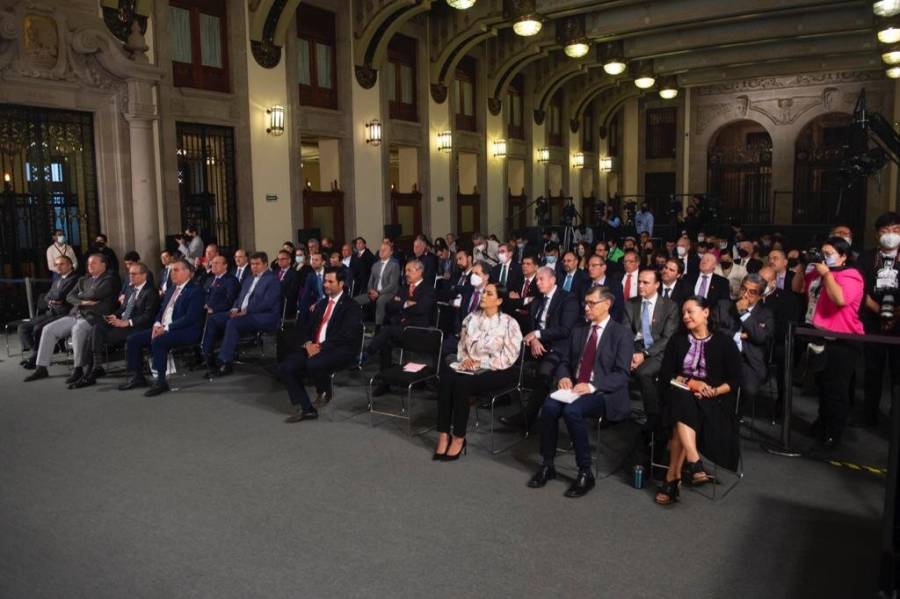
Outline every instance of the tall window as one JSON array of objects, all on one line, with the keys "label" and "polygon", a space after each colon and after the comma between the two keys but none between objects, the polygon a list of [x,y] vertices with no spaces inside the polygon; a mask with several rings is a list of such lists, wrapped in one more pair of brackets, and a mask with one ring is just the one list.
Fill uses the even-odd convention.
[{"label": "tall window", "polygon": [[508,137],[518,139],[524,139],[523,113],[524,81],[521,74],[513,78],[508,87],[507,94],[507,106],[506,106]]},{"label": "tall window", "polygon": [[454,92],[456,99],[456,128],[461,130],[476,131],[477,127],[475,112],[476,74],[477,74],[476,61],[469,57],[464,57],[457,66],[454,84]]},{"label": "tall window", "polygon": [[548,113],[547,117],[548,127],[548,144],[554,146],[562,146],[562,90],[558,89],[553,96],[548,107]]},{"label": "tall window", "polygon": [[388,60],[386,74],[386,84],[388,89],[389,107],[390,118],[412,121],[417,121],[416,66],[416,39],[397,34],[391,40],[388,46]]},{"label": "tall window", "polygon": [[677,108],[672,108],[648,109],[646,117],[646,159],[663,159],[676,157],[676,126]]},{"label": "tall window", "polygon": [[594,145],[593,143],[594,133],[593,108],[589,108],[583,113],[582,120],[582,126],[581,130],[582,134],[582,151],[594,151]]},{"label": "tall window", "polygon": [[298,34],[298,76],[300,96],[300,104],[325,108],[337,109],[336,41],[335,13],[317,8],[306,3],[301,3],[297,10]]},{"label": "tall window", "polygon": [[215,0],[169,0],[169,19],[170,45],[173,68],[173,81],[176,86],[197,88],[225,92],[229,91],[229,80],[227,58],[226,3]]}]

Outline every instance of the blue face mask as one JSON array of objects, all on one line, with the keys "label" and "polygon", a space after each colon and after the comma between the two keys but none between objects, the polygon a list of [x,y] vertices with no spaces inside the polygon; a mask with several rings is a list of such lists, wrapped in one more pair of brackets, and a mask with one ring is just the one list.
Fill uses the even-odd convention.
[{"label": "blue face mask", "polygon": [[555,265],[557,261],[557,257],[552,255],[546,257],[546,264],[549,266],[555,266]]},{"label": "blue face mask", "polygon": [[838,258],[837,254],[830,254],[825,256],[825,263],[829,268],[833,268],[838,266]]}]

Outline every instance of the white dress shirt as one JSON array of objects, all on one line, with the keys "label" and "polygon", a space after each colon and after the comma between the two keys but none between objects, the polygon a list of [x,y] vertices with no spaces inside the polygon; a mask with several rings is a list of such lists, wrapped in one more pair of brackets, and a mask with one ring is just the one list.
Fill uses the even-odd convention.
[{"label": "white dress shirt", "polygon": [[556,291],[559,288],[555,285],[547,295],[546,293],[546,300],[538,319],[539,329],[535,333],[536,338],[541,339],[541,329],[545,329],[551,303]]},{"label": "white dress shirt", "polygon": [[[631,273],[625,272],[622,277],[623,295],[629,299],[638,296],[638,286],[639,270],[636,270]],[[629,282],[628,278],[629,274],[631,275],[630,286],[630,290],[625,288],[627,282]]]},{"label": "white dress shirt", "polygon": [[710,289],[712,274],[705,274],[701,272],[698,276],[697,281],[694,288],[694,295],[701,295],[700,291],[703,285],[704,277],[706,278],[706,293],[702,295],[705,299],[708,295]]},{"label": "white dress shirt", "polygon": [[251,297],[262,275],[257,275],[259,276],[254,276],[252,281],[251,286],[243,300],[240,307],[240,311],[245,311],[249,303]]},{"label": "white dress shirt", "polygon": [[[187,283],[187,282],[177,286],[170,299],[163,313],[161,321],[156,324],[161,324],[167,332],[173,318],[174,307],[176,302]],[[173,297],[176,301],[172,301]]]}]

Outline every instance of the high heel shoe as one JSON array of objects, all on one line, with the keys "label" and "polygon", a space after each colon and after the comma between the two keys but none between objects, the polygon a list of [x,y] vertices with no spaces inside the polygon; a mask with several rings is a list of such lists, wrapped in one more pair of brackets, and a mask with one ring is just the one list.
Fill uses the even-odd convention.
[{"label": "high heel shoe", "polygon": [[447,445],[443,453],[441,453],[437,451],[434,452],[432,458],[433,461],[438,461],[442,460],[443,457],[447,455],[447,451],[449,451],[450,443],[450,441],[448,441]]},{"label": "high heel shoe", "polygon": [[678,501],[679,493],[679,488],[681,483],[681,479],[675,479],[671,481],[666,481],[658,487],[655,502],[659,505],[670,505]]},{"label": "high heel shoe", "polygon": [[715,478],[704,470],[702,460],[698,460],[695,462],[691,462],[686,460],[682,469],[682,475],[688,484],[694,487],[701,486],[708,483],[715,483]]},{"label": "high heel shoe", "polygon": [[455,461],[459,459],[463,454],[467,454],[467,443],[465,439],[459,452],[454,455],[449,454],[449,444],[448,447],[448,452],[441,456],[442,461]]}]

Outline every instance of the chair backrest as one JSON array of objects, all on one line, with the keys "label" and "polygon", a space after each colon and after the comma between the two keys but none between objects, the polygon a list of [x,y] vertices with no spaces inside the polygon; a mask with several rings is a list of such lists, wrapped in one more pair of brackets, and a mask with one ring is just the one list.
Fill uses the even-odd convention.
[{"label": "chair backrest", "polygon": [[282,297],[281,302],[281,316],[278,329],[280,331],[284,331],[285,324],[286,320],[286,316],[287,304],[286,298]]},{"label": "chair backrest", "polygon": [[526,360],[527,352],[527,348],[528,344],[523,340],[521,343],[520,352],[518,358],[518,377],[517,388],[521,388],[523,383],[524,371],[524,367]]},{"label": "chair backrest", "polygon": [[443,332],[436,328],[408,326],[403,329],[400,341],[401,354],[400,359],[401,365],[409,362],[412,356],[418,359],[427,359],[435,370],[439,369],[443,343]]},{"label": "chair backrest", "polygon": [[364,352],[365,346],[365,329],[366,331],[365,323],[360,322],[360,347],[359,352],[357,356],[357,366],[361,368],[362,366],[362,360]]}]

